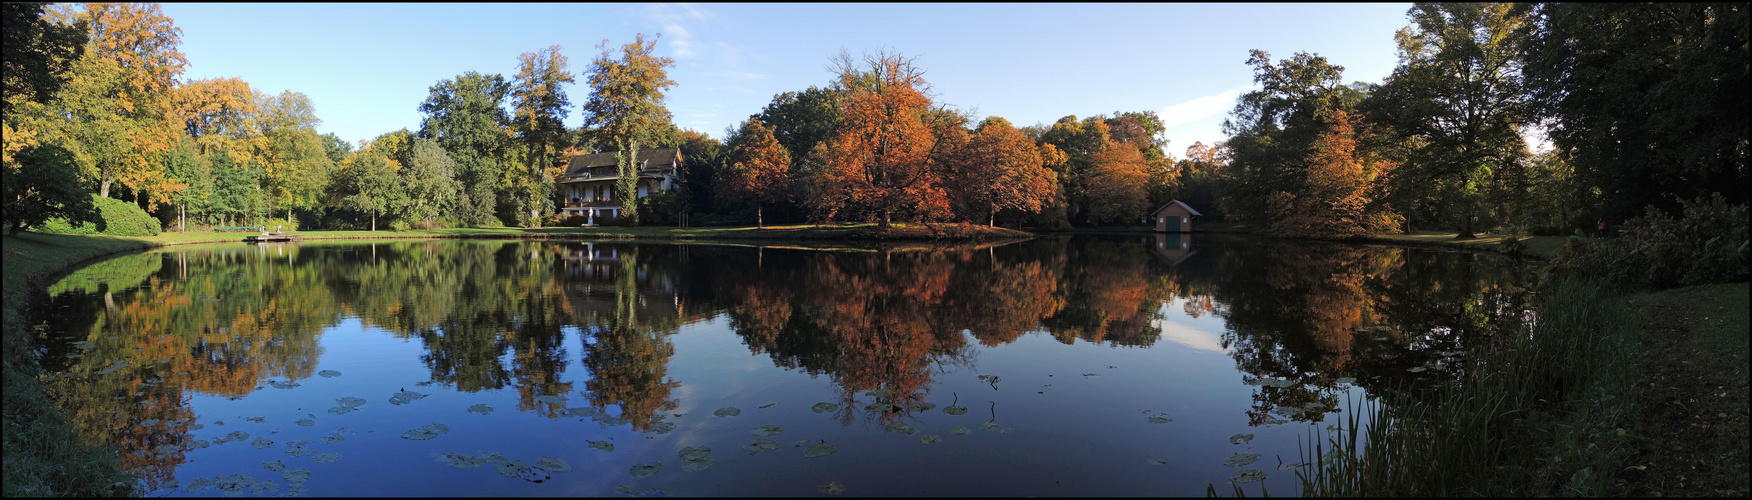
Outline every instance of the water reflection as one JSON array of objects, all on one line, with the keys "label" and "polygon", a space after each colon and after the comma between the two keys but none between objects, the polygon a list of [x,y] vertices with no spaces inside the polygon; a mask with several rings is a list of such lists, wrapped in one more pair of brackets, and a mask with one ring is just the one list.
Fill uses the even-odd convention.
[{"label": "water reflection", "polygon": [[[1528,298],[1524,273],[1511,262],[1485,255],[1179,234],[1148,237],[1044,239],[1015,244],[827,249],[585,242],[428,241],[180,248],[113,259],[78,271],[50,289],[45,304],[47,384],[89,439],[113,442],[150,490],[168,485],[189,452],[208,444],[190,435],[201,423],[188,404],[192,396],[242,397],[309,378],[324,354],[323,332],[355,317],[368,329],[418,343],[430,385],[464,393],[514,389],[519,411],[548,419],[573,418],[579,400],[606,416],[601,424],[630,423],[635,431],[666,432],[665,415],[681,407],[683,381],[671,376],[678,331],[704,321],[724,321],[750,353],[781,369],[828,379],[836,390],[836,421],[886,424],[911,417],[947,372],[977,372],[980,354],[1041,333],[1063,344],[1135,350],[1170,345],[1222,351],[1234,360],[1236,382],[1252,386],[1252,407],[1234,418],[1252,427],[1321,419],[1341,405],[1342,379],[1372,391],[1407,378],[1440,379],[1470,342],[1520,314]],[[1215,316],[1225,325],[1220,334],[1200,332],[1180,323]]]}]

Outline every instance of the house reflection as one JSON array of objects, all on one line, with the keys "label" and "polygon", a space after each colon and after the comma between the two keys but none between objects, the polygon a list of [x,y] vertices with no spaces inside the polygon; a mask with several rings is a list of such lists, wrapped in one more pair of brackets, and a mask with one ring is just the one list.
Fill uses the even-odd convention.
[{"label": "house reflection", "polygon": [[1198,251],[1192,248],[1193,233],[1156,233],[1150,249],[1151,253],[1172,266],[1179,265]]}]

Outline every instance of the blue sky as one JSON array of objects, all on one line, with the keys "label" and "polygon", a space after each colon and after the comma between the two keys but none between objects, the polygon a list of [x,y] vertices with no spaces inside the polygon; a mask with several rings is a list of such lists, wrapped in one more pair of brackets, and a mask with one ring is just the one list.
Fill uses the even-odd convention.
[{"label": "blue sky", "polygon": [[[777,93],[830,84],[829,59],[843,48],[855,54],[882,47],[917,57],[940,102],[977,113],[977,117],[1002,116],[1018,126],[1121,111],[1155,110],[1169,126],[1169,152],[1179,156],[1193,141],[1222,141],[1220,124],[1238,96],[1253,87],[1251,70],[1244,64],[1250,49],[1264,49],[1280,60],[1300,51],[1314,52],[1345,68],[1345,80],[1379,83],[1398,61],[1392,34],[1407,24],[1408,4],[437,4],[172,4],[162,6],[182,31],[182,50],[190,62],[184,79],[238,77],[267,93],[293,90],[310,96],[323,123],[318,129],[354,142],[404,127],[416,130],[421,116],[416,109],[434,83],[470,70],[513,77],[518,54],[559,44],[574,74],[584,70],[605,38],[616,48],[640,33],[662,33],[656,53],[676,59],[667,103],[677,125],[722,137],[723,131],[760,110]],[[573,103],[567,125],[579,126],[586,89],[581,73],[567,91]]]}]

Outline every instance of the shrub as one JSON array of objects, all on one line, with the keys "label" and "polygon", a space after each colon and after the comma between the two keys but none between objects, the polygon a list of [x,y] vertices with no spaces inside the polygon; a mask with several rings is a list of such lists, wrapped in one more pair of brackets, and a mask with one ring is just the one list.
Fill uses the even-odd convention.
[{"label": "shrub", "polygon": [[1623,236],[1610,239],[1593,239],[1571,236],[1559,250],[1550,272],[1557,276],[1602,276],[1620,285],[1636,288],[1654,289],[1710,283],[1747,280],[1752,273],[1748,263],[1748,205],[1729,205],[1718,192],[1711,199],[1681,200],[1683,217],[1676,219],[1649,206],[1645,215],[1625,221]]},{"label": "shrub", "polygon": [[40,232],[64,234],[98,234],[124,236],[150,236],[159,234],[162,229],[160,221],[132,203],[91,194],[93,204],[98,210],[102,219],[101,226],[97,223],[86,222],[76,226],[70,225],[66,219],[58,217],[49,219],[36,229]]},{"label": "shrub", "polygon": [[436,219],[429,219],[423,221],[417,222],[412,225],[413,228],[425,230],[426,229],[442,229],[450,226],[444,221]]}]

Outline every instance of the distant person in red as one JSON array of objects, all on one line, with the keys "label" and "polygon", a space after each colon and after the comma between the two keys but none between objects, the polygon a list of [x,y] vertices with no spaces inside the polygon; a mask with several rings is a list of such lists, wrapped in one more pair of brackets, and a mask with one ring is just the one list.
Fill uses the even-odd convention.
[{"label": "distant person in red", "polygon": [[1606,224],[1603,219],[1597,219],[1597,229],[1596,238],[1603,238],[1605,234]]}]

